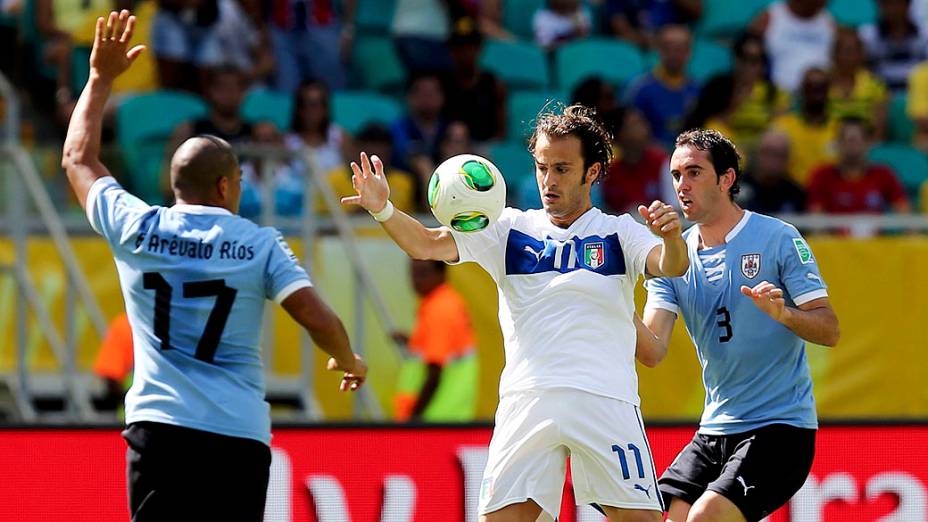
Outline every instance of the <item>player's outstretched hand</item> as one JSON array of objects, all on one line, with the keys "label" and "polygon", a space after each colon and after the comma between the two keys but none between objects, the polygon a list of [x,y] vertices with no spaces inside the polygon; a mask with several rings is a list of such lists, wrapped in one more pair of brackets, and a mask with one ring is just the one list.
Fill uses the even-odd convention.
[{"label": "player's outstretched hand", "polygon": [[129,44],[132,37],[136,21],[135,16],[131,16],[128,10],[123,10],[118,13],[114,11],[110,13],[107,19],[99,17],[96,22],[95,36],[90,61],[91,75],[96,75],[102,79],[111,81],[128,69],[144,49],[145,45],[137,45],[129,49]]},{"label": "player's outstretched hand", "polygon": [[384,209],[388,201],[390,192],[384,171],[384,167],[380,158],[375,155],[369,159],[366,152],[360,152],[360,165],[355,162],[351,162],[352,176],[352,184],[357,193],[356,196],[343,197],[340,202],[344,205],[358,205],[370,212],[376,213]]},{"label": "player's outstretched hand", "polygon": [[643,205],[638,205],[638,210],[647,225],[653,233],[663,238],[667,238],[672,236],[681,234],[681,226],[679,216],[672,206],[664,203],[656,199],[648,208]]},{"label": "player's outstretched hand", "polygon": [[743,295],[751,298],[757,307],[774,319],[781,322],[786,312],[785,300],[783,296],[783,290],[766,281],[763,281],[752,288],[745,286],[741,286],[740,290]]},{"label": "player's outstretched hand", "polygon": [[343,368],[334,357],[329,359],[327,365],[327,370],[332,371],[343,371],[344,373],[339,388],[342,391],[354,391],[360,388],[366,379],[366,375],[368,370],[365,362],[359,355],[355,354],[354,366],[350,368]]}]

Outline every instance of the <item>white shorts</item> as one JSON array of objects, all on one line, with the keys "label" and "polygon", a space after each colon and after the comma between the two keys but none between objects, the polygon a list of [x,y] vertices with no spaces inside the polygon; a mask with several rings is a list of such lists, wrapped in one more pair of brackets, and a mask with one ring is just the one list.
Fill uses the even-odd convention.
[{"label": "white shorts", "polygon": [[535,392],[522,392],[508,395],[501,400],[496,415],[496,424],[490,444],[487,463],[480,492],[479,511],[481,515],[496,511],[506,506],[532,499],[553,519],[559,514],[564,486],[567,456],[570,460],[574,494],[577,505],[597,504],[621,508],[663,511],[653,461],[638,408],[630,403],[573,389],[548,389]]}]

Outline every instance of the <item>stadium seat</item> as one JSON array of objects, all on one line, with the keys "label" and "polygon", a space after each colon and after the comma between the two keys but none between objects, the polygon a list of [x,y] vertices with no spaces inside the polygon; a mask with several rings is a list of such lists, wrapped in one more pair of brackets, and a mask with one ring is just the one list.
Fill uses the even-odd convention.
[{"label": "stadium seat", "polygon": [[645,70],[641,54],[637,48],[631,44],[623,41],[595,38],[590,38],[565,44],[556,51],[555,62],[558,88],[565,92],[571,92],[576,85],[590,77],[597,76],[614,84],[619,88],[623,87],[632,79]]},{"label": "stadium seat", "polygon": [[895,172],[898,178],[905,188],[911,201],[916,202],[922,184],[928,181],[928,158],[925,154],[910,146],[899,144],[884,144],[875,147],[870,151],[869,158],[873,163],[880,163],[890,166]]},{"label": "stadium seat", "polygon": [[531,133],[532,124],[539,111],[550,101],[565,103],[567,98],[558,93],[539,91],[516,91],[509,94],[507,105],[507,139],[512,143],[523,144]]},{"label": "stadium seat", "polygon": [[135,96],[127,99],[119,105],[116,115],[116,138],[124,156],[129,173],[130,184],[138,197],[151,203],[159,203],[162,199],[161,166],[165,153],[165,145],[178,124],[204,116],[207,112],[207,107],[201,99],[193,95],[175,91],[156,91],[151,93]]},{"label": "stadium seat", "polygon": [[688,74],[700,84],[712,77],[720,73],[731,72],[733,65],[733,57],[729,48],[710,40],[698,38],[694,42],[691,57],[687,67]]},{"label": "stadium seat", "polygon": [[262,89],[256,89],[249,92],[242,103],[241,114],[246,121],[254,123],[259,122],[271,122],[281,131],[290,131],[293,109],[293,97],[287,93]]},{"label": "stadium seat", "polygon": [[827,7],[833,16],[840,25],[856,27],[862,25],[876,23],[878,10],[875,0],[830,0]]},{"label": "stadium seat", "polygon": [[549,79],[548,63],[543,50],[534,44],[522,42],[507,42],[491,40],[485,43],[480,59],[480,66],[492,72],[511,89],[544,89],[548,87]]},{"label": "stadium seat", "polygon": [[914,131],[914,125],[907,112],[907,95],[903,92],[893,96],[890,102],[888,112],[888,134],[887,138],[891,142],[907,144],[911,143]]},{"label": "stadium seat", "polygon": [[394,99],[384,95],[362,91],[341,91],[333,93],[332,104],[333,120],[351,134],[356,134],[367,125],[374,122],[389,125],[403,114],[402,108]]},{"label": "stadium seat", "polygon": [[354,21],[358,28],[377,34],[386,34],[391,26],[395,9],[396,0],[358,0],[355,10],[356,15]]},{"label": "stadium seat", "polygon": [[737,1],[725,0],[703,0],[702,16],[695,28],[696,35],[704,37],[721,37],[725,38],[732,37],[743,30],[770,2],[766,0],[741,0]]},{"label": "stadium seat", "polygon": [[398,92],[403,86],[406,76],[406,72],[397,54],[392,40],[385,36],[364,36],[358,38],[353,48],[353,55],[352,66],[354,74],[364,88],[386,92]]},{"label": "stadium seat", "polygon": [[488,151],[489,158],[502,172],[507,184],[507,204],[524,209],[541,207],[541,203],[539,198],[534,176],[534,166],[532,158],[525,144],[505,143],[492,144]]},{"label": "stadium seat", "polygon": [[505,28],[521,39],[528,41],[534,41],[534,37],[532,23],[535,11],[545,6],[545,0],[507,0],[503,2],[503,24]]}]

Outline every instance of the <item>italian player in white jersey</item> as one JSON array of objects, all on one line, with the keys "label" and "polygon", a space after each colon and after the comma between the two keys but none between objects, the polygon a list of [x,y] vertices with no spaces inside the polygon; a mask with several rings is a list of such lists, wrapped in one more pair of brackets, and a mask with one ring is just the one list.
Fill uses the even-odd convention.
[{"label": "italian player in white jersey", "polygon": [[652,367],[664,357],[676,317],[681,315],[698,353],[706,394],[705,407],[697,433],[660,478],[660,490],[669,506],[669,522],[737,522],[761,520],[788,501],[803,485],[813,463],[817,418],[805,348],[806,341],[833,347],[839,339],[838,321],[830,305],[827,290],[810,246],[793,226],[777,219],[741,209],[734,201],[740,174],[738,152],[731,142],[716,130],[694,129],[678,136],[669,171],[684,215],[696,224],[684,233],[690,255],[690,268],[682,278],[653,278],[646,283],[649,292],[643,321],[657,337],[642,337],[638,355],[642,362]]},{"label": "italian player in white jersey", "polygon": [[504,338],[506,364],[500,381],[500,400],[479,502],[481,521],[553,520],[559,514],[568,455],[577,504],[598,504],[612,521],[660,521],[662,506],[657,490],[656,476],[640,413],[635,361],[636,339],[633,290],[640,276],[680,276],[689,264],[678,217],[671,207],[658,201],[638,209],[651,228],[638,224],[630,215],[611,216],[593,207],[589,190],[600,179],[611,156],[610,137],[589,109],[575,104],[558,113],[540,114],[529,146],[544,210],[505,209],[498,221],[478,233],[460,233],[444,227],[428,228],[392,206],[381,159],[361,154],[360,165],[352,163],[356,196],[344,198],[342,203],[359,205],[371,212],[397,244],[413,258],[480,264],[499,285],[499,318]]},{"label": "italian player in white jersey", "polygon": [[129,67],[144,48],[138,46],[128,49],[136,19],[124,11],[98,19],[90,64],[90,76],[72,115],[64,147],[63,168],[94,230],[103,236],[113,251],[133,335],[135,368],[133,384],[126,397],[128,490],[130,511],[133,521],[198,520],[262,521],[271,462],[269,405],[265,402],[264,371],[258,346],[265,301],[273,298],[308,332],[317,345],[332,356],[327,368],[343,372],[341,390],[358,389],[367,374],[364,362],[352,353],[342,322],[314,291],[310,279],[277,230],[262,228],[238,216],[241,174],[236,157],[227,142],[212,136],[193,137],[182,144],[171,159],[171,182],[177,204],[172,207],[150,206],[124,190],[99,160],[103,110],[114,79]]}]

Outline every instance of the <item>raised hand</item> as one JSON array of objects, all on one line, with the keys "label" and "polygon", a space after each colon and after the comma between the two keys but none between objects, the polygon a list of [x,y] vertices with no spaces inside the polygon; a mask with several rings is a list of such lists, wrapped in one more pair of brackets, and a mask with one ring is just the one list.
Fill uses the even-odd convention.
[{"label": "raised hand", "polygon": [[357,193],[356,196],[343,197],[340,202],[344,205],[358,205],[370,212],[376,213],[384,209],[389,198],[390,191],[386,178],[382,161],[375,155],[368,159],[366,152],[360,152],[360,165],[355,162],[350,163],[353,172],[352,184]]},{"label": "raised hand", "polygon": [[332,371],[343,371],[344,374],[339,387],[340,391],[354,391],[358,390],[365,380],[368,369],[365,362],[359,355],[355,354],[354,365],[350,368],[345,368],[340,365],[334,357],[330,358],[327,363],[327,370]]},{"label": "raised hand", "polygon": [[666,204],[656,199],[648,208],[643,205],[639,205],[638,210],[647,225],[653,233],[663,238],[681,234],[681,225],[678,215],[671,205]]},{"label": "raised hand", "polygon": [[783,290],[766,281],[763,281],[752,288],[745,286],[741,286],[740,290],[743,295],[751,298],[756,306],[775,320],[782,323],[787,313],[788,313],[783,295]]},{"label": "raised hand", "polygon": [[129,67],[141,53],[144,49],[145,45],[137,45],[129,49],[129,44],[131,40],[136,21],[135,16],[131,16],[127,9],[120,12],[111,12],[106,20],[102,17],[97,18],[94,43],[90,58],[91,76],[95,75],[104,80],[112,81]]}]

